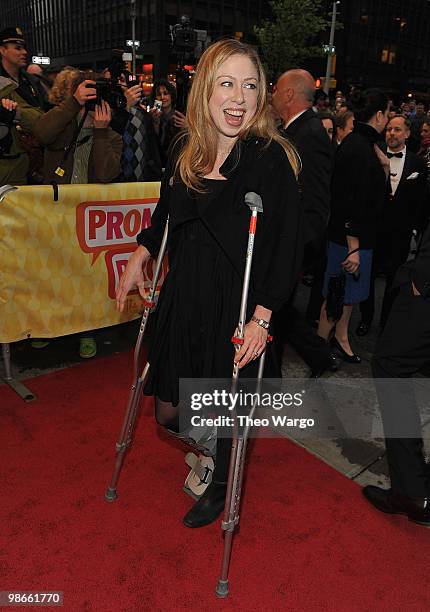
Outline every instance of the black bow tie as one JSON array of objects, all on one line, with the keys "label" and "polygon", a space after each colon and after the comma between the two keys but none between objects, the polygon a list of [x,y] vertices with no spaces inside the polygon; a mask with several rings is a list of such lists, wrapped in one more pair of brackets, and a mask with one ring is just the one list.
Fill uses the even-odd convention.
[{"label": "black bow tie", "polygon": [[389,160],[390,159],[394,157],[399,158],[401,159],[403,156],[403,152],[393,153],[387,152],[387,156]]}]

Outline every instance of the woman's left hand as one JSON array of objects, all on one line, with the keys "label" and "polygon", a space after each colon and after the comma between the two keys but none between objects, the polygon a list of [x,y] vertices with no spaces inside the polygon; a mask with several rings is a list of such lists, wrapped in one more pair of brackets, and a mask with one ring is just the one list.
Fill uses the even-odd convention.
[{"label": "woman's left hand", "polygon": [[180,111],[176,110],[174,113],[173,120],[174,125],[176,128],[183,129],[186,127],[186,116],[182,113]]},{"label": "woman's left hand", "polygon": [[251,361],[259,358],[261,354],[266,348],[268,335],[268,331],[263,328],[253,321],[249,321],[244,328],[244,342],[240,349],[235,356],[234,361],[239,364],[239,368],[242,368]]}]

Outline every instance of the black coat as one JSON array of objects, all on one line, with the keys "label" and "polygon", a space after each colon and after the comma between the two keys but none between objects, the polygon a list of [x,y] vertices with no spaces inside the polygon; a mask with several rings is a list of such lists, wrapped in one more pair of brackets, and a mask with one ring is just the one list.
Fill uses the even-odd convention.
[{"label": "black coat", "polygon": [[400,267],[395,279],[394,286],[396,286],[413,281],[417,289],[424,298],[430,300],[430,223],[423,235],[416,258]]},{"label": "black coat", "polygon": [[359,246],[363,249],[374,248],[376,240],[376,233],[386,193],[387,183],[384,171],[375,151],[374,146],[380,138],[379,132],[367,124],[355,121],[353,131],[342,142],[336,151],[332,184],[331,214],[328,232],[329,240],[338,244],[347,246],[346,235],[359,238]]},{"label": "black coat", "polygon": [[[254,137],[237,143],[220,169],[221,173],[227,178],[225,185],[215,201],[209,194],[200,206],[201,218],[231,262],[241,281],[243,280],[249,228],[250,210],[244,203],[245,193],[253,191],[261,196],[264,210],[258,217],[250,289],[249,304],[259,304],[271,310],[278,310],[288,298],[297,280],[302,261],[303,245],[303,219],[298,186],[288,159],[282,147],[276,141],[267,146],[263,140]],[[180,179],[172,177],[173,160],[171,159],[162,181],[160,199],[153,214],[151,227],[144,230],[137,237],[138,243],[144,245],[154,257],[158,253],[166,220],[169,214],[169,259],[172,264],[175,254],[175,228],[186,221],[186,216],[193,198],[193,192],[187,189]]]},{"label": "black coat", "polygon": [[422,231],[429,216],[430,208],[427,181],[427,167],[425,161],[407,148],[401,179],[393,196],[390,183],[388,183],[387,195],[384,202],[380,227],[380,233],[403,234],[411,239],[412,230]]},{"label": "black coat", "polygon": [[323,239],[329,217],[330,195],[330,185],[333,163],[333,148],[321,121],[312,109],[308,109],[290,124],[287,128],[282,131],[295,146],[300,156],[302,164],[302,170],[299,176],[299,181],[306,221],[306,243],[312,243],[316,249]]}]

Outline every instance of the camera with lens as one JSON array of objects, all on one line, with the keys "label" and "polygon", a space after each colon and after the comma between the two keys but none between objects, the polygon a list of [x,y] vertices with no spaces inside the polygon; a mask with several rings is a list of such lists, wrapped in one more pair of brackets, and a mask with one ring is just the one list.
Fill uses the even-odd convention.
[{"label": "camera with lens", "polygon": [[96,88],[96,99],[92,100],[86,102],[86,107],[89,111],[93,111],[96,105],[100,106],[103,99],[114,111],[126,109],[127,105],[127,100],[120,85],[110,79],[99,78],[95,80],[95,85],[91,84],[86,85],[87,88]]},{"label": "camera with lens", "polygon": [[182,53],[188,55],[192,55],[197,43],[197,32],[192,28],[190,18],[186,15],[181,15],[180,22],[171,27],[170,25],[171,39],[173,48],[176,53]]}]

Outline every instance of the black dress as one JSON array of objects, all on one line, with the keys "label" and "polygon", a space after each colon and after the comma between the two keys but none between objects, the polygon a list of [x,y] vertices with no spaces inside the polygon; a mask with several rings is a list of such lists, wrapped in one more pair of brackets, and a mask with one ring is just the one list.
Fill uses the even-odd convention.
[{"label": "black dress", "polygon": [[[205,193],[201,194],[188,190],[179,178],[173,176],[174,163],[170,161],[162,180],[160,199],[152,218],[152,225],[140,233],[137,239],[155,257],[159,250],[166,220],[169,215],[169,235],[168,244],[169,270],[160,293],[157,309],[151,320],[151,343],[148,359],[151,367],[144,393],[177,406],[180,378],[231,378],[234,350],[231,339],[238,322],[251,210],[244,203],[245,193],[253,191],[262,197],[264,212],[259,215],[255,243],[248,304],[247,322],[258,304],[273,311],[279,309],[290,293],[297,280],[303,253],[303,220],[297,184],[284,149],[277,143],[268,144],[261,139],[252,139],[238,142],[219,171],[227,180],[205,180]],[[281,373],[275,362],[272,346],[267,350],[265,376],[276,377]],[[257,373],[257,361],[252,361],[240,371],[242,377],[255,378]]]},{"label": "black dress", "polygon": [[[208,196],[213,198],[216,206],[217,192],[222,191],[224,180],[208,180],[204,181],[208,194],[197,194],[195,198],[188,200],[189,206],[182,211],[183,222],[173,230],[172,242],[173,246],[169,251],[170,268],[162,288],[152,330],[153,340],[148,357],[151,367],[144,394],[156,396],[174,405],[178,403],[178,379],[183,378],[231,378],[234,353],[231,338],[238,323],[242,285],[242,281],[226,255],[201,218],[199,213],[202,201]],[[256,365],[252,363],[244,369],[243,374],[249,377],[256,375]],[[272,376],[277,376],[279,372],[269,358],[268,366]]]}]

